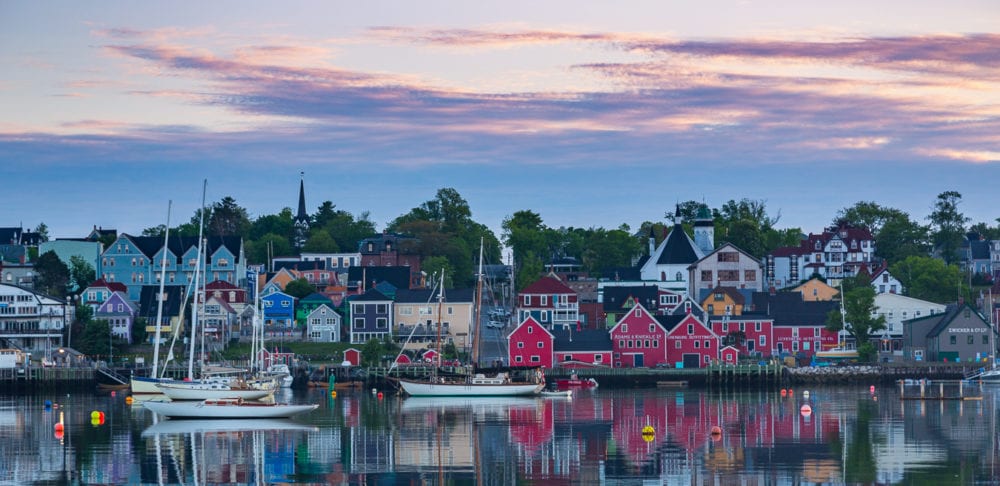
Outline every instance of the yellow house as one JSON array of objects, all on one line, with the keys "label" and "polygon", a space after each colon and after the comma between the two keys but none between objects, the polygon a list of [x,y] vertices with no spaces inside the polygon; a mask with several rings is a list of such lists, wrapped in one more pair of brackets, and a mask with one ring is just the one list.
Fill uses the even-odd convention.
[{"label": "yellow house", "polygon": [[814,278],[791,289],[793,291],[801,292],[804,301],[832,301],[839,293],[838,289],[827,284],[819,279]]},{"label": "yellow house", "polygon": [[744,308],[745,300],[744,296],[735,287],[716,287],[708,292],[700,303],[701,306],[709,316],[738,316],[742,314]]}]

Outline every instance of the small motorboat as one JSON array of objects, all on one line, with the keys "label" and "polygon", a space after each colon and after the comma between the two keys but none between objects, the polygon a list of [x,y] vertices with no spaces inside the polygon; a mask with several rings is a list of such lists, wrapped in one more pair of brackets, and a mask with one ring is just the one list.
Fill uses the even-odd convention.
[{"label": "small motorboat", "polygon": [[558,379],[555,381],[557,389],[582,388],[588,389],[590,388],[598,388],[598,382],[593,378],[581,379],[574,373],[567,379]]},{"label": "small motorboat", "polygon": [[296,405],[247,401],[240,399],[218,399],[195,402],[176,401],[172,402],[145,402],[142,406],[158,414],[169,418],[192,419],[237,419],[260,418],[286,418],[317,409],[317,404]]}]

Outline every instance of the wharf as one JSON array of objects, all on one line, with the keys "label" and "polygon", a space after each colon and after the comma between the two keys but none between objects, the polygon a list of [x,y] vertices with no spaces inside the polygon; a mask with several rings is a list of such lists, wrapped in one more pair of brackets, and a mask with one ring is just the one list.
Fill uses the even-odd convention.
[{"label": "wharf", "polygon": [[51,390],[83,389],[92,388],[96,383],[96,370],[91,367],[21,367],[19,368],[0,369],[0,391]]},{"label": "wharf", "polygon": [[937,401],[971,401],[982,400],[983,384],[979,382],[971,382],[964,380],[899,380],[900,400]]}]

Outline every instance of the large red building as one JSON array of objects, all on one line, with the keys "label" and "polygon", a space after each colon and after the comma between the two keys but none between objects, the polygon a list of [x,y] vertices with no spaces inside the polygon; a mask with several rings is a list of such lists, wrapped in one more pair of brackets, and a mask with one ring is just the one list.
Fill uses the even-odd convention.
[{"label": "large red building", "polygon": [[701,322],[695,314],[686,314],[681,321],[667,333],[667,348],[666,352],[667,362],[677,367],[692,368],[697,368],[707,365],[719,358],[720,340],[719,336]]},{"label": "large red building", "polygon": [[507,337],[508,343],[509,366],[538,366],[549,368],[553,367],[553,350],[554,336],[534,318],[529,316],[522,321]]},{"label": "large red building", "polygon": [[666,361],[665,347],[667,331],[645,307],[637,303],[628,313],[624,314],[610,331],[613,351],[613,367],[653,367]]}]

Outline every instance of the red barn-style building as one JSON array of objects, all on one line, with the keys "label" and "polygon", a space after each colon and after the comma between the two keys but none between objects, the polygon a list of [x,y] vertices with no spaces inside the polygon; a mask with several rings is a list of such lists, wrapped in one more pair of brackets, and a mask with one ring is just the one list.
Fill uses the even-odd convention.
[{"label": "red barn-style building", "polygon": [[750,356],[760,352],[760,357],[770,357],[774,346],[773,333],[773,321],[765,316],[755,315],[757,316],[727,316],[711,318],[710,323],[712,331],[724,341],[728,335],[738,336],[742,333],[742,342],[731,343],[741,355]]},{"label": "red barn-style building", "polygon": [[361,359],[361,353],[359,349],[354,348],[350,348],[344,351],[344,361],[349,362],[352,366],[356,366],[360,365]]},{"label": "red barn-style building", "polygon": [[739,352],[737,348],[733,346],[725,346],[720,352],[720,359],[722,363],[729,364],[736,364],[738,361]]},{"label": "red barn-style building", "polygon": [[545,327],[532,317],[528,316],[507,336],[508,346],[508,366],[538,366],[549,368],[553,367],[554,353],[554,336]]},{"label": "red barn-style building", "polygon": [[[837,346],[837,333],[825,330],[827,315],[832,311],[839,309],[839,301],[804,301],[800,292],[757,292],[753,294],[755,313],[766,311],[767,315],[758,315],[762,319],[771,319],[773,323],[772,336],[772,343],[769,347],[772,355],[779,356],[784,354],[811,357],[818,351]],[[753,319],[754,315],[745,313],[743,319]]]},{"label": "red barn-style building", "polygon": [[705,326],[694,314],[687,314],[677,325],[670,330],[667,336],[667,347],[666,354],[668,362],[678,367],[691,368],[698,368],[706,365],[719,358],[720,337]]},{"label": "red barn-style building", "polygon": [[637,303],[634,307],[624,314],[610,331],[614,360],[613,367],[652,367],[665,362],[667,357],[665,350],[667,331],[643,305]]}]

